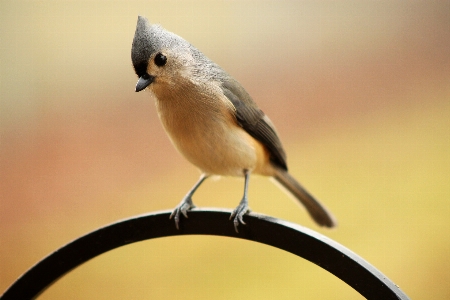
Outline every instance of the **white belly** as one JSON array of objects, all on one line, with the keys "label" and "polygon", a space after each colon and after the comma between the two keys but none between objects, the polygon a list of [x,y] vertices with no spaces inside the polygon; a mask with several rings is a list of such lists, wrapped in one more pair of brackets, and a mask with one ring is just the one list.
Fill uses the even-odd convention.
[{"label": "white belly", "polygon": [[188,129],[190,132],[181,136],[170,129],[165,127],[173,143],[180,153],[184,155],[191,163],[195,165],[205,173],[210,174],[219,175],[242,176],[244,170],[252,171],[256,163],[256,155],[255,150],[249,142],[248,135],[244,130],[236,126],[231,128],[224,124],[212,124],[210,123]]},{"label": "white belly", "polygon": [[[256,167],[257,156],[251,136],[237,125],[232,115],[226,106],[216,108],[212,108],[208,106],[201,107],[197,106],[194,109],[189,103],[177,101],[177,105],[171,105],[171,103],[164,103],[158,100],[157,105],[159,115],[165,129],[174,145],[181,154],[188,160],[206,174],[217,175],[242,176],[245,169],[251,171]],[[196,105],[202,105],[198,101]]]}]

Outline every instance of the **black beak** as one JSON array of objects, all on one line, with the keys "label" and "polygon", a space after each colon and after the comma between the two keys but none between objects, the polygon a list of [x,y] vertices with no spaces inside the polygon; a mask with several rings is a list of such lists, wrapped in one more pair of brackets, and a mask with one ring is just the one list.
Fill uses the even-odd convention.
[{"label": "black beak", "polygon": [[142,91],[143,90],[153,82],[155,77],[148,74],[143,74],[139,79],[136,85],[135,91],[138,92]]}]

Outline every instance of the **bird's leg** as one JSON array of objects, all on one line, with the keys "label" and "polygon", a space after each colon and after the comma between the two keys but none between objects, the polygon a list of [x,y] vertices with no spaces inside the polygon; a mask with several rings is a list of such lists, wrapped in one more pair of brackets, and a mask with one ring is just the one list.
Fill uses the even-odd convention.
[{"label": "bird's leg", "polygon": [[192,200],[192,196],[197,189],[207,177],[209,176],[203,173],[197,182],[192,188],[184,197],[181,202],[177,205],[173,211],[170,216],[170,219],[174,218],[175,222],[176,228],[179,229],[180,213],[184,215],[187,219],[188,218],[187,213],[188,210],[195,207]]},{"label": "bird's leg", "polygon": [[233,217],[234,218],[233,222],[234,224],[235,230],[238,234],[238,229],[239,223],[243,224],[243,225],[247,224],[243,221],[243,216],[249,211],[248,202],[248,185],[250,176],[250,172],[248,170],[244,170],[245,181],[244,186],[244,194],[242,199],[239,204],[233,211],[230,217],[230,221]]}]

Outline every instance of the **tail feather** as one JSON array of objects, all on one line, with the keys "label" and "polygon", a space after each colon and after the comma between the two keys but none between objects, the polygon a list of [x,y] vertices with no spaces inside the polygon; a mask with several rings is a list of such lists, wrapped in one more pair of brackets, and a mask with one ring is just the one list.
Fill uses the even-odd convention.
[{"label": "tail feather", "polygon": [[331,228],[337,226],[337,221],[329,211],[317,200],[310,194],[298,183],[296,179],[291,176],[287,171],[280,169],[276,169],[276,172],[274,178],[285,188],[297,199],[302,203],[316,223],[317,223],[321,226],[323,226]]}]

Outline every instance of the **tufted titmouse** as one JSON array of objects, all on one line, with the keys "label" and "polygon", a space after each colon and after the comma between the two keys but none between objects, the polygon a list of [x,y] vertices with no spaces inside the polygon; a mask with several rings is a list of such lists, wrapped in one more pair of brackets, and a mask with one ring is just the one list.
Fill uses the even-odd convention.
[{"label": "tufted titmouse", "polygon": [[194,207],[192,196],[201,183],[210,175],[239,176],[245,177],[243,198],[230,216],[237,232],[239,223],[245,224],[243,217],[249,209],[247,193],[250,173],[254,173],[272,177],[304,205],[314,220],[321,226],[332,227],[336,225],[334,217],[287,172],[286,155],[272,122],[259,108],[239,83],[187,41],[157,25],[151,25],[145,17],[139,16],[132,45],[131,58],[136,73],[139,78],[136,87],[136,93],[147,88],[155,98],[158,114],[167,134],[178,151],[188,160],[202,171],[201,177],[171,214],[178,229],[181,213],[187,218],[187,211]]}]

